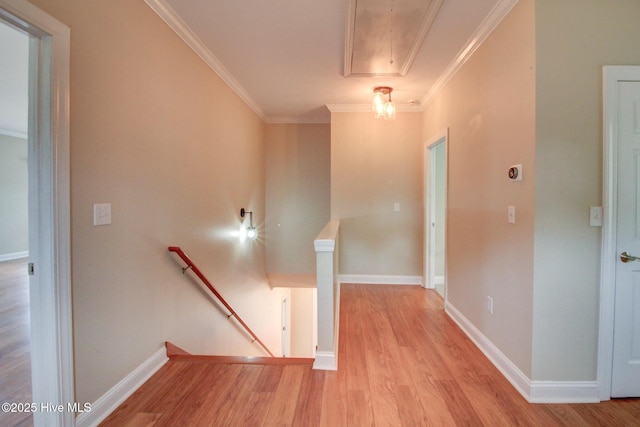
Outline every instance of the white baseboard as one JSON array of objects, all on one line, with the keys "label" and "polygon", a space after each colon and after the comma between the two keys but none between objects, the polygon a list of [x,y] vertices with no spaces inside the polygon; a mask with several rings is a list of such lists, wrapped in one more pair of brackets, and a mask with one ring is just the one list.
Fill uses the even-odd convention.
[{"label": "white baseboard", "polygon": [[529,400],[530,381],[528,377],[514,364],[485,336],[448,301],[445,301],[445,311],[460,327],[463,331],[475,344],[525,399]]},{"label": "white baseboard", "polygon": [[23,251],[19,252],[4,254],[0,254],[0,262],[8,261],[23,258],[25,258],[29,256],[29,251]]},{"label": "white baseboard", "polygon": [[340,283],[363,284],[369,284],[400,285],[418,285],[422,286],[423,282],[422,276],[411,276],[389,275],[370,275],[348,274],[341,274],[339,278]]},{"label": "white baseboard", "polygon": [[437,286],[444,286],[445,282],[445,280],[444,276],[434,276],[432,283],[427,283],[427,284],[423,286],[427,289],[436,289]]},{"label": "white baseboard", "polygon": [[318,370],[330,370],[337,371],[337,356],[335,352],[320,351],[316,353],[315,360],[313,365],[313,369]]},{"label": "white baseboard", "polygon": [[156,372],[169,360],[166,354],[166,349],[162,347],[133,371],[119,382],[106,393],[91,404],[91,411],[82,413],[76,418],[76,427],[92,427],[96,426],[101,422]]},{"label": "white baseboard", "polygon": [[599,402],[598,385],[597,381],[532,381],[512,362],[485,336],[448,301],[445,301],[445,311],[503,375],[529,403],[590,403]]},{"label": "white baseboard", "polygon": [[531,385],[530,396],[528,401],[532,403],[599,403],[601,400],[599,396],[599,389],[597,381],[531,381]]}]

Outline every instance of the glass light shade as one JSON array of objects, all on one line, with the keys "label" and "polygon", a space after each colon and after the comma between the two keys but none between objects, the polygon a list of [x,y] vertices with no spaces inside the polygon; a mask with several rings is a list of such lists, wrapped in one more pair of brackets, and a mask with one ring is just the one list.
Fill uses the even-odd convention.
[{"label": "glass light shade", "polygon": [[251,226],[247,228],[246,233],[247,238],[254,240],[257,238],[258,234],[256,228],[252,226]]},{"label": "glass light shade", "polygon": [[382,98],[383,94],[380,92],[375,92],[372,104],[372,109],[374,112],[376,118],[382,118],[384,114],[384,102]]},{"label": "glass light shade", "polygon": [[396,118],[396,111],[395,104],[391,101],[384,103],[383,114],[383,116],[385,120],[395,120]]}]

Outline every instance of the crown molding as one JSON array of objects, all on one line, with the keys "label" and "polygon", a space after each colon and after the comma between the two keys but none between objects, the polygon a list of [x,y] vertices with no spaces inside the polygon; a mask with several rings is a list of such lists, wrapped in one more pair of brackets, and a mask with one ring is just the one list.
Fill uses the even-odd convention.
[{"label": "crown molding", "polygon": [[163,0],[145,0],[145,2],[177,35],[210,67],[232,90],[248,107],[264,121],[268,121],[262,109],[258,104],[204,44],[200,38],[195,34],[175,11]]},{"label": "crown molding", "polygon": [[431,88],[421,101],[421,105],[426,107],[439,93],[468,60],[497,26],[508,14],[519,0],[502,0],[497,3],[478,28],[465,44],[452,63],[447,68]]},{"label": "crown molding", "polygon": [[[326,106],[331,113],[358,113],[363,112],[370,113],[372,112],[372,108],[371,104],[327,104]],[[424,106],[415,104],[396,104],[396,112],[424,112]]]},{"label": "crown molding", "polygon": [[330,123],[330,117],[300,118],[294,117],[280,116],[278,117],[269,117],[264,121],[268,124],[326,124]]},{"label": "crown molding", "polygon": [[[322,118],[314,119],[291,117],[267,117],[262,109],[258,104],[179,16],[164,0],[145,0],[146,4],[188,45],[229,87],[264,123],[275,124],[330,123]],[[519,0],[500,0],[465,44],[456,57],[421,100],[420,104],[396,104],[397,112],[423,112],[425,108],[439,93],[467,61],[484,41],[513,8]],[[330,112],[371,112],[371,104],[326,104]]]}]

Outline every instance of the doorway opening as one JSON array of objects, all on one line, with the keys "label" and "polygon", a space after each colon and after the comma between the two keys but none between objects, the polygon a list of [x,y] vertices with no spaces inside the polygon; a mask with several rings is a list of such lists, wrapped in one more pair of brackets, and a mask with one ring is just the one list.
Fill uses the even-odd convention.
[{"label": "doorway opening", "polygon": [[[0,56],[3,60],[3,71],[0,75],[0,91],[3,95],[0,99],[0,294],[2,298],[0,305],[0,322],[3,326],[0,330],[0,370],[3,380],[0,395],[1,402],[32,402],[29,288],[27,269],[29,251],[28,198],[28,94],[29,40],[27,36],[0,21]],[[15,425],[33,422],[30,412],[2,412],[0,414],[0,425]]]},{"label": "doorway opening", "polygon": [[34,425],[68,426],[75,425],[76,414],[66,408],[74,403],[74,385],[71,311],[69,181],[69,79],[70,29],[26,0],[0,0],[0,21],[28,38],[28,157],[28,214],[29,294],[32,396],[30,402],[46,402],[66,409],[61,411],[36,411],[32,412]]},{"label": "doorway opening", "polygon": [[425,287],[434,289],[446,301],[446,210],[447,200],[446,196],[447,190],[447,148],[448,130],[444,130],[425,144],[424,162],[425,213],[425,262]]}]

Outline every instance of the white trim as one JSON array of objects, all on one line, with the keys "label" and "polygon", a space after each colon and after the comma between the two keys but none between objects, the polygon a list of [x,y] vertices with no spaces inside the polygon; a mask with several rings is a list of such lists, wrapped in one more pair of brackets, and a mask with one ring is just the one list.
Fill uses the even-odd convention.
[{"label": "white trim", "polygon": [[478,329],[448,301],[445,301],[445,311],[449,316],[525,399],[531,403],[592,403],[599,402],[598,391],[598,383],[594,381],[532,381]]},{"label": "white trim", "polygon": [[337,364],[338,360],[335,352],[331,351],[318,351],[316,353],[315,360],[313,364],[313,370],[330,370],[337,371]]},{"label": "white trim", "polygon": [[492,363],[525,399],[529,399],[530,382],[529,378],[485,336],[460,312],[448,301],[445,301],[445,311],[449,316],[484,354]]},{"label": "white trim", "polygon": [[[25,0],[0,0],[0,18],[16,28],[31,35],[29,51],[29,75],[30,95],[28,143],[29,147],[29,247],[31,260],[35,263],[35,275],[30,276],[30,288],[38,290],[30,295],[31,319],[31,343],[32,401],[66,405],[75,401],[74,382],[72,311],[70,261],[69,124],[70,28]],[[34,413],[34,425],[70,426],[75,424],[75,414],[64,411],[56,413],[39,411]]]},{"label": "white trim", "polygon": [[316,360],[314,364],[314,369],[331,370],[337,370],[339,319],[340,285],[337,279],[338,264],[339,234],[340,220],[333,219],[329,221],[316,238],[314,244],[316,252],[317,313],[317,343]]},{"label": "white trim", "polygon": [[434,286],[437,285],[443,285],[445,284],[445,280],[444,276],[434,276]]},{"label": "white trim", "polygon": [[281,301],[281,318],[282,328],[281,343],[282,357],[291,357],[291,308],[290,304],[291,300],[291,288],[285,289],[285,291]]},{"label": "white trim", "polygon": [[389,275],[371,275],[349,274],[340,274],[338,277],[340,283],[359,284],[384,285],[418,285],[422,286],[423,282],[423,278],[419,276]]},{"label": "white trim", "polygon": [[259,105],[206,46],[192,30],[188,26],[169,4],[164,0],[145,0],[146,4],[176,33],[229,87],[263,122],[267,120],[263,111]]},{"label": "white trim", "polygon": [[[353,113],[364,112],[373,114],[371,104],[327,104],[326,106],[331,113]],[[419,104],[396,104],[396,112],[424,112],[425,108]]]},{"label": "white trim", "polygon": [[455,59],[447,68],[434,84],[426,95],[421,99],[421,104],[426,107],[462,67],[490,34],[507,15],[519,0],[500,0],[491,11],[458,54]]},{"label": "white trim", "polygon": [[334,219],[329,221],[314,240],[314,247],[316,252],[334,252],[339,228],[340,224],[339,220]]},{"label": "white trim", "polygon": [[349,76],[351,73],[351,66],[353,46],[353,42],[355,34],[355,27],[353,24],[356,18],[356,0],[347,0],[346,3],[345,26],[345,40],[343,64],[343,76]]},{"label": "white trim", "polygon": [[314,248],[316,252],[334,252],[335,246],[335,240],[330,240],[328,239],[324,240],[320,240],[316,239],[315,241],[314,239]]},{"label": "white trim", "polygon": [[23,132],[7,130],[7,129],[0,128],[0,135],[2,135],[16,138],[25,139],[25,141],[28,137],[28,134]]},{"label": "white trim", "polygon": [[166,354],[166,350],[163,346],[133,371],[119,382],[102,396],[91,404],[91,411],[81,413],[76,420],[76,426],[81,427],[96,426],[101,422],[140,387],[169,360]]},{"label": "white trim", "polygon": [[315,359],[312,368],[315,370],[331,370],[335,371],[338,370],[338,359],[337,354],[338,354],[340,323],[339,319],[340,315],[340,291],[341,293],[340,283],[338,283],[335,290],[336,294],[335,296],[334,321],[334,349],[331,351],[315,351]]},{"label": "white trim", "polygon": [[18,259],[25,258],[29,256],[29,251],[20,251],[22,252],[18,252],[5,254],[0,255],[0,262],[8,261]]},{"label": "white trim", "polygon": [[616,239],[617,215],[617,130],[618,116],[617,107],[618,103],[617,90],[618,81],[640,81],[640,66],[604,66],[603,71],[603,217],[601,259],[599,330],[597,376],[600,400],[609,400],[611,396],[611,389],[613,354],[614,319],[615,311],[614,301],[615,297],[615,271],[617,259]]},{"label": "white trim", "polygon": [[613,345],[615,281],[616,230],[617,204],[617,103],[616,86],[619,79],[617,75],[620,69],[616,67],[603,67],[603,220],[601,248],[601,262],[599,324],[597,377],[600,387],[600,399],[605,400],[610,399],[613,355]]},{"label": "white trim", "polygon": [[[448,179],[448,164],[449,128],[446,127],[424,143],[423,158],[423,210],[424,246],[423,257],[424,255],[423,287],[431,289],[435,289],[436,284],[446,284],[447,264],[446,246],[447,238],[447,222],[446,215],[448,199],[447,197]],[[445,168],[446,168],[444,201],[445,205],[444,232],[444,240],[445,274],[442,278],[442,282],[436,283],[435,274],[435,240],[432,236],[431,218],[435,215],[435,207],[432,202],[432,194],[435,180],[432,151],[438,144],[444,144],[445,154]],[[445,285],[443,299],[447,301],[447,290]]]},{"label": "white trim", "polygon": [[312,118],[305,117],[299,118],[301,117],[272,116],[274,117],[268,117],[265,119],[265,123],[270,124],[331,124],[330,116],[326,117],[325,116],[319,117],[310,117]]},{"label": "white trim", "polygon": [[318,317],[317,294],[317,287],[312,288],[312,341],[309,355],[310,354],[314,355],[317,349],[318,341]]},{"label": "white trim", "polygon": [[598,383],[594,381],[531,381],[529,403],[599,403],[600,401],[598,394]]}]

